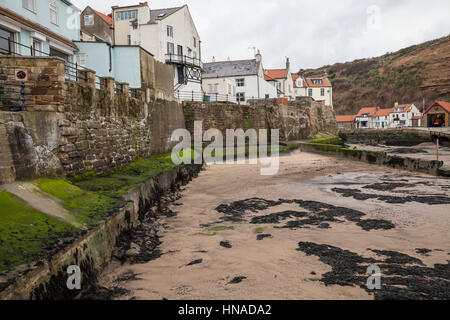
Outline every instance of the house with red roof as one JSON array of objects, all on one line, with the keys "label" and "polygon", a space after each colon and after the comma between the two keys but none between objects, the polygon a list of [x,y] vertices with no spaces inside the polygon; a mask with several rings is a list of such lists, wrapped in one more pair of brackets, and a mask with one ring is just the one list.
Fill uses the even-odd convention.
[{"label": "house with red roof", "polygon": [[429,107],[428,107],[424,113],[423,120],[423,126],[428,127],[449,127],[450,103],[442,101],[438,101],[434,103]]},{"label": "house with red roof", "polygon": [[107,43],[112,44],[113,34],[113,21],[111,16],[102,13],[96,10],[89,6],[87,6],[82,12],[80,16],[81,36],[81,41],[102,41]]},{"label": "house with red roof", "polygon": [[390,108],[386,108],[388,109],[378,109],[375,113],[373,117],[372,123],[374,126],[374,128],[380,129],[389,128],[390,126],[390,115],[394,109]]},{"label": "house with red roof", "polygon": [[307,96],[308,92],[307,91],[307,86],[306,81],[301,75],[297,74],[292,74],[294,96],[297,97],[303,97]]},{"label": "house with red roof", "polygon": [[264,69],[264,80],[268,82],[274,86],[277,90],[278,97],[286,97],[290,99],[295,99],[294,92],[294,84],[291,72],[290,71],[290,63],[289,58],[286,58],[286,68],[282,69]]},{"label": "house with red roof", "polygon": [[373,128],[375,127],[374,122],[375,124],[375,115],[379,109],[379,108],[375,106],[373,107],[366,107],[361,109],[355,117],[355,128]]},{"label": "house with red roof", "polygon": [[401,104],[396,103],[390,115],[390,128],[409,127],[413,127],[413,117],[423,116],[418,108],[413,104]]},{"label": "house with red roof", "polygon": [[338,125],[338,129],[352,129],[354,128],[356,115],[343,115],[339,116],[336,116],[336,121]]},{"label": "house with red roof", "polygon": [[333,94],[331,82],[329,80],[326,76],[323,77],[305,78],[306,82],[307,90],[307,96],[312,97],[316,101],[324,101],[327,106],[333,107]]}]

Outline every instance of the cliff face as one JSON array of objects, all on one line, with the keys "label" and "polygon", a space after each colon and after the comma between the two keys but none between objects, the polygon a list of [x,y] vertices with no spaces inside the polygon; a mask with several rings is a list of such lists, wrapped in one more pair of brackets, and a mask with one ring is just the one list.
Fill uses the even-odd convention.
[{"label": "cliff face", "polygon": [[442,38],[406,48],[399,51],[374,58],[358,60],[346,63],[339,63],[329,66],[304,71],[305,77],[323,75],[326,71],[333,86],[333,103],[337,114],[355,114],[360,108],[375,105],[382,107],[393,107],[395,102],[404,103],[413,103],[421,110],[425,98],[425,107],[437,100],[450,101],[450,35]]}]

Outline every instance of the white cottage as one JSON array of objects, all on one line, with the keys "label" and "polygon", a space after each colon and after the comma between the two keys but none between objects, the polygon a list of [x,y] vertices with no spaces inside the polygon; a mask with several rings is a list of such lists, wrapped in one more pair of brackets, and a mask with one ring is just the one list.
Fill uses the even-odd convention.
[{"label": "white cottage", "polygon": [[136,45],[140,46],[152,54],[158,60],[162,62],[174,65],[175,69],[175,90],[201,92],[201,85],[202,77],[201,70],[202,66],[201,57],[201,40],[187,5],[179,7],[160,9],[151,9],[146,2],[134,6],[112,7],[113,11],[112,15],[113,19],[114,32],[113,41],[115,46],[126,45]]}]

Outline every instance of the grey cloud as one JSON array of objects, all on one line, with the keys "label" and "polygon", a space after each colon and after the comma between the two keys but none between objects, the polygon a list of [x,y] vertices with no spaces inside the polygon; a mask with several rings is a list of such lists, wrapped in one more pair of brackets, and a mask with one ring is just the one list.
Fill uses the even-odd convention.
[{"label": "grey cloud", "polygon": [[[421,0],[374,0],[370,1],[352,0],[323,0],[319,1],[301,0],[226,0],[149,0],[150,6],[156,8],[169,7],[188,4],[202,39],[203,60],[210,61],[213,56],[222,61],[228,57],[234,59],[244,59],[252,56],[254,51],[248,48],[254,46],[262,50],[264,66],[274,68],[284,66],[285,56],[289,56],[294,69],[318,67],[323,65],[348,61],[359,58],[370,57],[450,34],[450,1],[446,0],[425,1]],[[130,5],[144,0],[73,0],[74,4],[82,9],[88,4],[107,14],[113,5]],[[379,28],[367,28],[368,8],[374,5],[380,9]]]}]

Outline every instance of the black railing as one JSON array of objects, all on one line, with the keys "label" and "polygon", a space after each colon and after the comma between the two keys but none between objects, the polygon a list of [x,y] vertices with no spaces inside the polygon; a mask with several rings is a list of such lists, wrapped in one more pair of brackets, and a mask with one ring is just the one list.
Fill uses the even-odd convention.
[{"label": "black railing", "polygon": [[201,60],[199,59],[183,55],[173,54],[166,54],[166,63],[173,64],[177,64],[190,66],[197,67],[203,69],[203,64]]},{"label": "black railing", "polygon": [[[0,48],[0,54],[8,55],[21,56],[34,56],[38,57],[41,56],[45,56],[52,57],[48,52],[44,52],[35,48],[32,46],[28,46],[15,41],[8,37],[7,38],[0,36],[0,40],[4,40],[8,41],[8,49]],[[65,77],[69,80],[78,82],[81,80],[87,81],[87,73],[88,69],[82,66],[75,62],[75,63],[63,59],[65,64]],[[97,75],[95,81],[97,85],[100,85],[100,79]],[[19,53],[20,49],[24,49],[25,53]],[[26,54],[27,51],[30,54]]]},{"label": "black railing", "polygon": [[0,107],[7,107],[11,111],[22,111],[32,103],[32,101],[27,99],[27,96],[31,95],[30,91],[32,86],[26,85],[25,86],[25,82],[17,83],[12,83],[0,82]]},{"label": "black railing", "polygon": [[210,93],[199,92],[191,91],[184,91],[177,90],[175,93],[175,97],[181,100],[186,101],[191,101],[211,103],[213,102],[228,103],[238,104],[239,102],[236,96],[226,94]]}]

